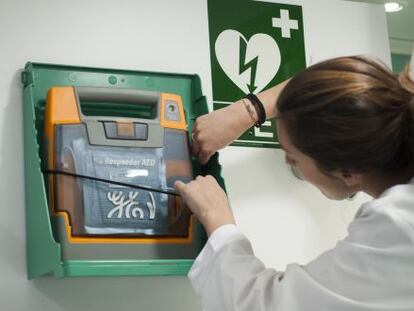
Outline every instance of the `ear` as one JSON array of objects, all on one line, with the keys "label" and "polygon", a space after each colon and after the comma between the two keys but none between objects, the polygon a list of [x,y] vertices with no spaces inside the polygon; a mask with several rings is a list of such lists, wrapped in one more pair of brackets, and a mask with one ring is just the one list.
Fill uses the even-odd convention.
[{"label": "ear", "polygon": [[362,174],[349,171],[350,170],[342,170],[334,174],[338,177],[343,180],[344,183],[349,187],[354,187],[360,185],[362,182]]}]

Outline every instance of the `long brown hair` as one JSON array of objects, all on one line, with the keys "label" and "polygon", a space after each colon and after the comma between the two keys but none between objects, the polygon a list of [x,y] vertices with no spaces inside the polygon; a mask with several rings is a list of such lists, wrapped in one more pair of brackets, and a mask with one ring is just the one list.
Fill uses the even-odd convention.
[{"label": "long brown hair", "polygon": [[388,174],[397,174],[414,167],[414,82],[409,78],[408,68],[398,77],[383,65],[364,56],[353,56],[332,59],[314,65],[301,72],[290,80],[280,95],[277,104],[279,113],[277,118],[282,121],[293,144],[301,151],[314,159],[322,171],[346,170],[354,172],[374,172]]}]

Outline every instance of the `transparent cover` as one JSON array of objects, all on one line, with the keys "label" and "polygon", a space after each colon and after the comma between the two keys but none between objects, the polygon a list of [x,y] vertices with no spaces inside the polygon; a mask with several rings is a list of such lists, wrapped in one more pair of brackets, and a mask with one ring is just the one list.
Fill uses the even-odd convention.
[{"label": "transparent cover", "polygon": [[[57,174],[55,178],[55,211],[66,211],[69,215],[73,235],[89,235],[106,236],[114,235],[143,236],[188,236],[191,212],[185,207],[180,198],[170,194],[162,193],[113,184],[105,182]],[[164,130],[164,146],[160,148],[100,146],[89,144],[86,127],[83,123],[75,125],[60,125],[55,128],[55,170],[81,175],[96,177],[102,179],[147,187],[154,189],[173,191],[173,184],[175,180],[181,180],[187,182],[193,178],[186,131],[168,129]]]}]

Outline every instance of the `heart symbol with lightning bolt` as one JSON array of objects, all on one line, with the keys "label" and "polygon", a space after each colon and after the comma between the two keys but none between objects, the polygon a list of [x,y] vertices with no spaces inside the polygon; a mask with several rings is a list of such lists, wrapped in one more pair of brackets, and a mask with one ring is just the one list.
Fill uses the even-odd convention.
[{"label": "heart symbol with lightning bolt", "polygon": [[228,29],[220,33],[215,43],[215,51],[217,59],[221,67],[226,74],[245,94],[250,93],[257,93],[263,90],[273,79],[279,70],[281,62],[281,56],[279,47],[276,41],[269,35],[262,33],[255,34],[248,41],[242,34],[235,30]]}]

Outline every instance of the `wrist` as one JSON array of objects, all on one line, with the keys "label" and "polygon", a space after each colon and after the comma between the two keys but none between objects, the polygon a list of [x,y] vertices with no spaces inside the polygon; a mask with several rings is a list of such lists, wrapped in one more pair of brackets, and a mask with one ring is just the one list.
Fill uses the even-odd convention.
[{"label": "wrist", "polygon": [[[236,125],[237,126],[239,127],[241,132],[244,132],[255,124],[258,117],[254,108],[248,99],[243,100],[241,99],[232,104],[232,105],[228,107],[233,110],[232,112],[235,116],[234,120],[237,120]],[[252,114],[250,114],[248,109],[246,108],[246,104],[250,106],[250,110],[252,111]]]},{"label": "wrist", "polygon": [[209,236],[217,229],[222,226],[229,224],[236,224],[235,220],[229,208],[230,207],[226,207],[228,210],[223,215],[222,213],[218,214],[211,212],[205,215],[204,219],[202,221],[203,224],[208,236]]}]

